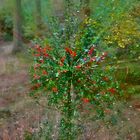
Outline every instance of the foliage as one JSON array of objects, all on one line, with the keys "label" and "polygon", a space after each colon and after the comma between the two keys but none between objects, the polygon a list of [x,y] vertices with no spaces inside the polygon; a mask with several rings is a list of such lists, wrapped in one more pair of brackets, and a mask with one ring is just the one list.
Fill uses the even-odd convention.
[{"label": "foliage", "polygon": [[[34,58],[34,63],[33,67],[31,71],[32,75],[32,82],[33,86],[32,88],[33,92],[32,93],[35,97],[39,97],[41,95],[48,97],[49,105],[55,105],[59,109],[62,114],[61,126],[62,130],[65,129],[65,136],[72,136],[74,131],[72,131],[71,127],[75,127],[73,125],[74,118],[76,119],[81,111],[86,105],[90,111],[95,113],[95,119],[103,119],[105,114],[110,112],[112,107],[113,107],[113,103],[116,99],[120,97],[121,93],[119,88],[119,84],[113,77],[114,67],[104,61],[108,54],[104,52],[99,51],[97,46],[92,44],[92,41],[96,42],[96,40],[93,40],[93,34],[88,34],[90,41],[88,40],[88,36],[84,36],[90,30],[85,27],[88,26],[88,21],[84,26],[85,31],[79,38],[79,42],[73,46],[67,46],[67,41],[64,47],[64,44],[59,44],[62,46],[53,47],[49,45],[46,41],[38,41],[32,51]],[[54,46],[57,44],[54,42]],[[63,135],[60,137],[64,137]]]},{"label": "foliage", "polygon": [[105,46],[107,47],[108,46],[116,48],[125,48],[129,49],[129,53],[134,51],[134,54],[137,50],[136,47],[139,41],[140,31],[139,32],[140,27],[138,21],[138,15],[137,17],[138,12],[135,14],[139,6],[138,7],[139,4],[137,0],[116,0],[110,1],[112,0],[106,1],[108,2],[104,1],[97,0],[92,7],[93,7],[93,12],[92,17],[99,23],[102,28],[102,30],[98,29],[100,30],[97,32],[102,32],[103,35],[102,36],[100,44],[103,48]]},{"label": "foliage", "polygon": [[131,47],[132,45],[136,45],[138,43],[140,34],[138,24],[134,21],[133,17],[127,14],[126,14],[124,15],[123,15],[119,18],[110,31],[110,32],[106,33],[109,34],[105,37],[105,41],[108,45],[117,46],[121,48]]},{"label": "foliage", "polygon": [[[24,37],[29,40],[30,40],[36,37],[37,35],[37,29],[36,29],[37,27],[35,23],[36,23],[35,20],[36,13],[35,12],[35,2],[33,1],[24,0],[23,3],[22,9],[23,9],[24,22],[23,26],[24,32]],[[46,23],[47,23],[50,16],[52,16],[52,13],[50,9],[52,8],[50,1],[48,1],[42,0],[41,3],[41,13],[43,24],[41,28],[40,26],[40,34],[42,35],[46,35],[45,31],[43,30],[46,30],[46,25],[47,27]]]},{"label": "foliage", "polygon": [[[35,13],[35,5],[34,1],[24,0],[22,0],[22,11],[23,19],[22,17],[23,27],[23,37],[27,40],[33,39],[36,35],[35,34],[36,30],[35,19],[36,14]],[[7,40],[11,40],[12,38],[13,32],[12,34],[13,26],[13,16],[11,11],[13,11],[13,1],[11,1],[5,0],[5,1],[1,3],[0,12],[0,25],[3,25],[0,28],[0,33],[2,33],[2,38],[6,39]],[[43,22],[45,26],[42,27],[46,28],[46,22],[48,22],[49,17],[52,16],[52,6],[50,0],[49,1],[43,0],[41,0],[42,6],[42,16]],[[41,34],[45,35],[47,34],[43,33]],[[44,31],[43,29],[42,31]]]},{"label": "foliage", "polygon": [[140,2],[136,2],[138,3],[135,3],[131,11],[130,12],[131,16],[133,16],[136,20],[138,23],[140,19]]},{"label": "foliage", "polygon": [[0,26],[1,24],[0,29],[0,33],[2,33],[2,37],[6,40],[11,40],[12,38],[12,36],[13,32],[12,34],[13,26],[13,21],[11,15],[11,13],[10,12],[6,12],[6,8],[5,10],[4,8],[0,10]]},{"label": "foliage", "polygon": [[78,117],[84,109],[93,112],[93,119],[104,119],[105,113],[110,113],[114,103],[116,99],[120,98],[122,93],[119,87],[119,83],[118,83],[113,75],[114,71],[114,67],[110,64],[108,53],[99,48],[99,44],[100,38],[102,34],[98,32],[100,26],[97,22],[93,20],[88,18],[81,23],[77,15],[77,10],[74,5],[74,3],[70,1],[66,1],[65,6],[66,6],[65,19],[63,25],[63,29],[60,24],[56,19],[52,24],[52,31],[50,36],[46,39],[44,41],[40,39],[35,41],[35,47],[31,50],[34,57],[34,64],[31,70],[32,84],[32,95],[36,97],[45,96],[47,97],[49,105],[53,105],[60,111],[61,115],[60,127],[60,131],[59,135],[60,139],[75,139],[76,133]]}]

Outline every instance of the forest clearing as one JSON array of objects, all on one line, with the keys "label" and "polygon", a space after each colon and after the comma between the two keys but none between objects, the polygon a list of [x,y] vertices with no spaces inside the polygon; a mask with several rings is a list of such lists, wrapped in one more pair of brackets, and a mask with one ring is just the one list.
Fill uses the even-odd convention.
[{"label": "forest clearing", "polygon": [[33,1],[23,0],[15,0],[8,3],[8,0],[0,0],[0,140],[140,140],[140,42],[140,27],[139,23],[140,19],[140,2],[137,0],[108,0],[108,2],[100,0],[37,0]]}]

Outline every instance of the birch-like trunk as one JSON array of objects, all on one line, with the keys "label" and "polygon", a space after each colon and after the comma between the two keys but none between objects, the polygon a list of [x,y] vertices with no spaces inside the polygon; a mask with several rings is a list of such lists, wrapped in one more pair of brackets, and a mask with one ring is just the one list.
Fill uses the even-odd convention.
[{"label": "birch-like trunk", "polygon": [[14,17],[13,22],[14,20],[13,35],[13,39],[14,43],[12,44],[14,44],[13,49],[13,53],[20,52],[22,49],[22,43],[23,45],[22,38],[22,11],[21,4],[21,0],[14,0]]}]

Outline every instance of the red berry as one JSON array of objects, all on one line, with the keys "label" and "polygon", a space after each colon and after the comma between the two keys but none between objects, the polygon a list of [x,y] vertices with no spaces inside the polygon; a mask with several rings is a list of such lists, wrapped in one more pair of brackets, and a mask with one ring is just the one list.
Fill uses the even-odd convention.
[{"label": "red berry", "polygon": [[91,101],[87,98],[82,98],[82,101],[85,103],[89,103]]}]

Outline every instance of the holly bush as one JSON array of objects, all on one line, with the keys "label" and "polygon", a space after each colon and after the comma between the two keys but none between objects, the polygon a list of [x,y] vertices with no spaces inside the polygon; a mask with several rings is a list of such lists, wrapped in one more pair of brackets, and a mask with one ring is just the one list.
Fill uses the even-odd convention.
[{"label": "holly bush", "polygon": [[[48,105],[54,105],[58,109],[61,114],[60,129],[59,138],[69,140],[76,138],[76,133],[77,127],[79,123],[78,120],[83,113],[88,111],[92,113],[94,119],[104,119],[106,114],[110,114],[114,104],[117,99],[120,99],[122,93],[119,86],[119,83],[114,76],[115,67],[112,63],[113,60],[109,54],[101,49],[99,49],[99,42],[101,34],[97,33],[97,23],[92,20],[88,18],[80,23],[78,19],[72,15],[76,14],[69,15],[69,12],[66,12],[66,19],[64,23],[63,32],[62,27],[54,29],[50,36],[48,34],[48,38],[43,40],[37,40],[34,46],[31,51],[34,59],[34,63],[31,69],[32,85],[32,95],[37,98],[42,96],[47,98],[48,102]],[[67,9],[71,10],[72,6]],[[69,4],[66,6],[70,6]]]},{"label": "holly bush", "polygon": [[[66,126],[68,126],[67,134],[72,130],[69,130],[71,126],[71,121],[75,114],[82,112],[84,107],[91,106],[87,109],[95,113],[96,119],[100,119],[104,117],[106,113],[110,113],[112,108],[115,100],[120,97],[121,93],[119,88],[119,84],[113,76],[114,69],[112,65],[109,65],[106,61],[108,56],[108,52],[99,52],[96,46],[94,44],[84,47],[77,47],[73,48],[68,46],[56,48],[52,47],[48,44],[40,43],[42,44],[36,44],[34,48],[32,49],[32,53],[34,57],[34,62],[33,66],[31,70],[32,78],[32,93],[35,97],[44,95],[47,96],[49,105],[55,105],[65,117],[63,118],[66,123]],[[66,127],[63,128],[66,129]]]}]

